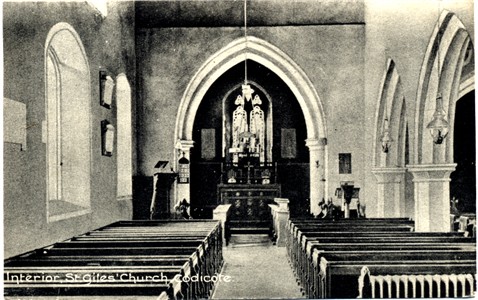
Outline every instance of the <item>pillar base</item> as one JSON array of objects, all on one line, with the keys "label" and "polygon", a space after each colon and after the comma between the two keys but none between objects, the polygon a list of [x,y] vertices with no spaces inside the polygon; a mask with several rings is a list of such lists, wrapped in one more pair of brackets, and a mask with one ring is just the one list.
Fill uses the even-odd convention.
[{"label": "pillar base", "polygon": [[403,217],[405,214],[405,176],[406,168],[374,168],[371,172],[375,175],[377,182],[377,217]]},{"label": "pillar base", "polygon": [[408,170],[413,174],[415,209],[415,231],[420,232],[450,232],[450,224],[450,174],[456,169],[456,164],[434,164],[430,165],[408,165]]}]

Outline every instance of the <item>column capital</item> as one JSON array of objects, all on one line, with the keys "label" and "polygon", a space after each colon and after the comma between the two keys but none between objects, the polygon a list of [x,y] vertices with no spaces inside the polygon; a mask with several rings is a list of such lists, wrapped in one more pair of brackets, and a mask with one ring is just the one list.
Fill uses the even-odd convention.
[{"label": "column capital", "polygon": [[399,183],[403,180],[403,176],[404,176],[406,172],[406,168],[396,168],[384,167],[382,168],[373,168],[371,171],[375,176],[379,184],[380,183]]},{"label": "column capital", "polygon": [[178,139],[176,143],[175,148],[182,151],[189,151],[193,146],[194,148],[194,141],[190,140],[182,140]]},{"label": "column capital", "polygon": [[289,199],[285,198],[274,198],[274,202],[276,202],[277,203],[279,207],[278,206],[279,211],[289,211],[288,205],[289,203]]},{"label": "column capital", "polygon": [[451,164],[433,164],[411,165],[407,165],[408,171],[413,174],[413,182],[421,182],[444,181],[450,181],[450,175],[456,168],[457,164],[453,163]]},{"label": "column capital", "polygon": [[307,147],[311,150],[319,149],[325,147],[327,144],[327,139],[325,138],[309,138],[305,140],[306,144]]}]

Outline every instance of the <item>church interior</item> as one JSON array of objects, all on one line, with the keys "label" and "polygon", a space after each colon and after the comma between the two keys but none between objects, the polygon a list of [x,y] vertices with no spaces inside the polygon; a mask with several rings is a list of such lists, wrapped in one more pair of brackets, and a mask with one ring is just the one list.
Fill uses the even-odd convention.
[{"label": "church interior", "polygon": [[3,57],[4,119],[3,172],[4,280],[6,297],[89,297],[150,299],[317,298],[377,298],[468,297],[476,294],[476,166],[474,30],[474,0],[305,0],[297,1],[221,0],[79,1],[3,1]]}]

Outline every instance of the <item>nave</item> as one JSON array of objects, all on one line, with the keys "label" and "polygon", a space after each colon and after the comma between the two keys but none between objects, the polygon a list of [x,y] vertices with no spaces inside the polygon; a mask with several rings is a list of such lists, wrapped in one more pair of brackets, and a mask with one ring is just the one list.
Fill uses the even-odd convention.
[{"label": "nave", "polygon": [[229,240],[220,222],[210,220],[120,221],[59,243],[23,254],[6,260],[4,272],[5,292],[8,300],[23,297],[67,298],[74,296],[90,296],[102,298],[146,296],[151,299],[215,299],[326,298],[428,298],[473,297],[476,292],[476,238],[466,236],[461,232],[439,233],[414,232],[414,221],[403,218],[363,219],[283,219],[274,214],[274,243],[267,241],[247,243]]},{"label": "nave", "polygon": [[[6,296],[22,295],[26,297],[147,298],[189,299],[234,296],[297,295],[304,298],[472,296],[475,276],[476,171],[475,94],[475,20],[472,0],[379,1],[375,0],[234,1],[202,0],[105,1],[100,9],[91,1],[3,1],[4,89],[4,176],[3,211]],[[238,247],[240,234],[271,235],[273,242]],[[210,276],[233,274],[240,286],[210,282]],[[270,285],[262,275],[271,269],[279,276]],[[246,288],[257,285],[279,286],[288,290]],[[287,199],[287,209],[275,206],[279,198]],[[180,213],[189,221],[171,220]]]}]

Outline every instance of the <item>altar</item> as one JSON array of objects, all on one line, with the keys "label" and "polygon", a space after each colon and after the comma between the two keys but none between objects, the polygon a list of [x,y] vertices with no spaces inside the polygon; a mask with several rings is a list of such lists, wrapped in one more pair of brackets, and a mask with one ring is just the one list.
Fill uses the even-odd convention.
[{"label": "altar", "polygon": [[219,204],[231,204],[231,208],[230,220],[266,220],[270,218],[269,204],[273,203],[274,199],[280,197],[281,193],[281,189],[280,184],[229,184],[219,184],[217,193],[219,198]]},{"label": "altar", "polygon": [[254,95],[254,91],[249,84],[243,84],[241,93],[230,106],[230,111],[226,114],[231,116],[229,126],[223,130],[231,133],[226,135],[224,148],[228,150],[224,154],[225,160],[221,165],[221,178],[217,188],[218,204],[231,204],[231,210],[230,221],[258,221],[270,219],[269,205],[273,202],[274,198],[281,196],[281,188],[277,181],[277,164],[272,163],[272,136],[271,132],[272,122],[269,113],[271,109],[269,100],[263,101],[258,94]]}]

